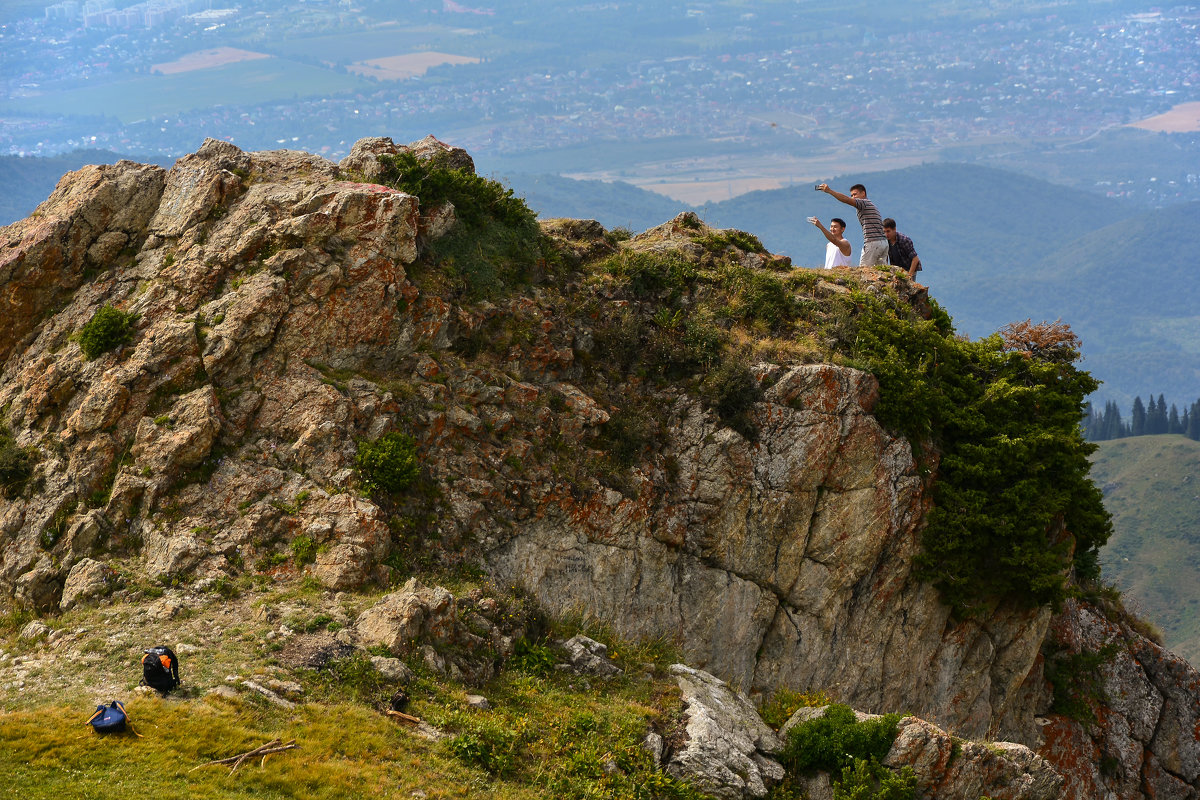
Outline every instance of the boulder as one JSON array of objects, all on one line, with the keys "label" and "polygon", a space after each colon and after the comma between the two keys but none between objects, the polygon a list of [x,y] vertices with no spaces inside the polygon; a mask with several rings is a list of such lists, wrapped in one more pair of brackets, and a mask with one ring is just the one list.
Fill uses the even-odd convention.
[{"label": "boulder", "polygon": [[115,571],[107,565],[89,558],[84,558],[77,563],[68,574],[64,585],[60,606],[63,611],[69,610],[77,605],[105,597],[119,586],[119,577]]},{"label": "boulder", "polygon": [[570,664],[576,673],[607,677],[622,674],[622,670],[607,657],[607,646],[582,635],[576,635],[562,644],[563,649]]},{"label": "boulder", "polygon": [[671,757],[664,768],[670,775],[688,781],[705,793],[726,800],[766,797],[770,786],[784,778],[784,769],[771,757],[781,751],[782,743],[778,736],[764,723],[749,700],[709,673],[677,664],[670,667],[670,673],[675,676],[681,691],[686,721],[686,741]]},{"label": "boulder", "polygon": [[446,589],[439,587],[427,587],[416,578],[410,578],[399,591],[389,594],[377,604],[361,613],[355,622],[355,630],[360,640],[367,645],[381,645],[398,655],[408,653],[416,642],[452,643],[455,638],[457,615],[453,595]]}]

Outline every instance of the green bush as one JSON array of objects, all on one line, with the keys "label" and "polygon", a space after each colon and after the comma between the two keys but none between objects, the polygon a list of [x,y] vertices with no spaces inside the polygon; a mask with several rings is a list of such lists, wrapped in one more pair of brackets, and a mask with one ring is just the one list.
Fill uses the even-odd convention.
[{"label": "green bush", "polygon": [[518,754],[518,747],[521,741],[521,733],[503,726],[500,722],[489,717],[470,720],[468,729],[447,740],[447,746],[452,753],[465,763],[481,767],[494,775],[501,777],[511,772],[515,767]]},{"label": "green bush", "polygon": [[697,238],[698,243],[707,250],[716,253],[720,253],[730,246],[752,253],[767,253],[766,249],[757,237],[749,233],[738,230],[724,230],[711,233]]},{"label": "green bush", "polygon": [[721,285],[733,294],[732,303],[725,309],[725,313],[732,318],[749,323],[757,323],[772,331],[779,330],[794,318],[796,306],[792,293],[783,280],[764,271],[737,266],[724,269],[720,274]]},{"label": "green bush", "polygon": [[1119,643],[1111,642],[1094,651],[1086,650],[1076,653],[1070,652],[1050,640],[1043,651],[1045,676],[1054,689],[1051,711],[1072,718],[1088,727],[1096,722],[1094,707],[1109,702],[1103,684],[1101,668],[1112,660],[1121,649]]},{"label": "green bush", "polygon": [[1068,345],[1047,351],[1020,350],[997,335],[972,342],[956,337],[944,312],[924,321],[893,298],[870,298],[859,294],[854,328],[853,363],[878,377],[881,397],[874,414],[882,425],[908,436],[918,458],[927,444],[941,455],[932,492],[934,507],[928,515],[917,564],[919,576],[939,587],[943,598],[960,617],[984,614],[992,601],[1009,598],[1032,605],[1056,604],[1067,595],[1066,575],[1075,561],[1085,572],[1112,530],[1099,490],[1088,480],[1089,455],[1096,447],[1083,439],[1080,427],[1085,397],[1099,385],[1090,375],[1072,366],[1079,353]]},{"label": "green bush", "polygon": [[905,766],[898,774],[874,760],[856,759],[853,765],[843,768],[839,778],[833,781],[833,800],[914,800],[916,796],[916,777],[911,767]]},{"label": "green bush", "polygon": [[19,447],[7,426],[0,425],[0,496],[10,497],[19,493],[32,475],[35,462],[35,450]]},{"label": "green bush", "polygon": [[355,461],[363,488],[369,492],[381,491],[387,493],[398,493],[408,488],[418,477],[420,468],[414,440],[409,436],[392,431],[373,442],[360,440]]},{"label": "green bush", "polygon": [[666,292],[675,297],[691,288],[700,273],[697,265],[678,253],[663,254],[659,253],[624,250],[603,260],[598,267],[598,271],[605,272],[623,280],[636,297],[650,297]]},{"label": "green bush", "polygon": [[464,170],[446,168],[441,157],[423,162],[407,152],[392,156],[380,156],[384,169],[381,182],[417,197],[423,210],[427,211],[449,201],[453,205],[458,222],[449,233],[429,245],[416,266],[427,268],[451,282],[451,288],[474,300],[498,297],[519,286],[528,285],[558,258],[540,232],[534,212],[503,185]]},{"label": "green bush", "polygon": [[91,360],[123,344],[132,340],[138,315],[120,310],[110,305],[103,305],[78,332],[77,337],[82,352],[87,359]]},{"label": "green bush", "polygon": [[360,651],[348,657],[331,659],[315,673],[315,681],[326,698],[344,698],[360,702],[375,703],[386,697],[387,683],[371,661],[369,656]]},{"label": "green bush", "polygon": [[300,567],[315,561],[318,548],[317,542],[307,535],[299,535],[292,541],[291,545],[294,561],[297,567]]},{"label": "green bush", "polygon": [[491,220],[510,225],[523,226],[536,225],[536,216],[523,200],[514,196],[513,191],[499,183],[465,170],[446,168],[444,159],[438,158],[422,161],[408,151],[395,155],[382,155],[379,159],[384,168],[381,178],[382,183],[417,197],[424,208],[430,209],[449,201],[454,206],[457,219],[470,226],[477,226]]},{"label": "green bush", "polygon": [[897,724],[902,715],[890,714],[859,723],[852,708],[841,704],[829,705],[824,715],[797,725],[790,730],[781,761],[786,770],[793,773],[809,773],[820,771],[837,774],[848,767],[852,768],[856,760],[863,759],[881,762],[891,748],[897,734]]},{"label": "green bush", "polygon": [[822,691],[812,693],[798,692],[794,690],[783,688],[776,691],[767,702],[763,704],[759,711],[761,718],[772,728],[778,731],[791,717],[799,708],[828,705],[833,701]]}]

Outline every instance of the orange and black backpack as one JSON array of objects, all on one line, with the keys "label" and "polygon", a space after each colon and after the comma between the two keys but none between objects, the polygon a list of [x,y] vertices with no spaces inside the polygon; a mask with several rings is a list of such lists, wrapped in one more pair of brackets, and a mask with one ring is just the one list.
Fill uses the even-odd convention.
[{"label": "orange and black backpack", "polygon": [[142,658],[143,674],[142,684],[149,686],[164,695],[175,689],[180,685],[178,660],[174,652],[168,647],[160,645],[145,650]]}]

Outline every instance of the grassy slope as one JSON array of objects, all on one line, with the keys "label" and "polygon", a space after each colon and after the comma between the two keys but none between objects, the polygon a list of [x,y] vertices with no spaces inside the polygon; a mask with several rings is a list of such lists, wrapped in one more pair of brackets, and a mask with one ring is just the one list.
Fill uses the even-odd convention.
[{"label": "grassy slope", "polygon": [[1168,647],[1194,663],[1200,663],[1200,443],[1175,435],[1132,437],[1103,443],[1094,457],[1093,479],[1104,491],[1106,506],[1114,517],[1114,534],[1101,554],[1105,576],[1121,588],[1133,611],[1144,615],[1162,629]]},{"label": "grassy slope", "polygon": [[[626,647],[599,629],[589,633],[610,643],[610,652],[627,676],[582,678],[550,669],[540,674],[509,668],[482,687],[469,687],[429,672],[417,656],[409,661],[418,678],[408,686],[410,711],[449,735],[471,737],[457,755],[449,741],[431,742],[377,711],[396,688],[381,683],[373,671],[308,669],[288,655],[307,636],[328,636],[327,631],[278,635],[282,625],[303,632],[315,617],[355,613],[378,600],[378,593],[329,595],[302,578],[277,581],[241,582],[241,594],[229,599],[212,594],[180,598],[178,591],[141,587],[126,602],[73,611],[45,620],[58,634],[42,639],[20,639],[21,618],[0,618],[0,771],[23,800],[92,800],[99,797],[221,798],[409,798],[420,789],[428,798],[582,796],[604,784],[612,797],[630,797],[634,781],[662,781],[659,797],[692,797],[687,787],[654,774],[640,743],[649,726],[668,732],[679,708],[678,689],[664,671],[674,652],[658,643]],[[174,644],[180,654],[183,691],[165,700],[136,691],[141,648],[158,642]],[[301,683],[305,702],[293,711],[279,710],[251,691],[229,698],[209,691],[248,678],[264,684],[273,678]],[[122,699],[131,715],[133,733],[99,737],[84,725],[97,703]],[[297,739],[301,748],[247,764],[231,777],[228,767],[199,765],[252,749],[273,739]],[[185,607],[169,619],[146,613],[148,608],[174,599]],[[466,703],[468,691],[486,696],[493,708],[479,711]],[[602,765],[611,758],[622,766],[621,774],[606,779]]]}]

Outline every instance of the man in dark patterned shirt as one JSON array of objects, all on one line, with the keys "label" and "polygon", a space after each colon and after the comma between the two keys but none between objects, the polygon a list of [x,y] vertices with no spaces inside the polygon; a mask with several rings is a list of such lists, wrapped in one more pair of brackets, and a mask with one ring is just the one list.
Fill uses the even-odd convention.
[{"label": "man in dark patterned shirt", "polygon": [[889,246],[888,248],[889,264],[906,270],[910,280],[915,279],[916,273],[922,269],[920,260],[911,238],[897,231],[895,219],[887,218],[883,220],[883,228]]},{"label": "man in dark patterned shirt", "polygon": [[841,202],[855,207],[863,231],[864,241],[860,259],[860,267],[872,267],[886,264],[888,244],[882,228],[881,216],[873,203],[867,197],[865,186],[856,184],[850,188],[850,194],[846,195],[830,188],[828,184],[822,183],[814,188],[829,194]]}]

